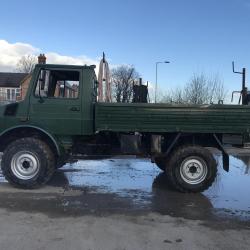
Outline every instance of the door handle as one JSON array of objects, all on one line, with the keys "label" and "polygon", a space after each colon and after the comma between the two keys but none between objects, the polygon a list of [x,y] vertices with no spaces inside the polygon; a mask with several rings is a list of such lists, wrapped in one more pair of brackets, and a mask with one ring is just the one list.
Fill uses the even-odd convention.
[{"label": "door handle", "polygon": [[80,111],[80,108],[76,107],[71,107],[70,110],[71,111],[77,112]]}]

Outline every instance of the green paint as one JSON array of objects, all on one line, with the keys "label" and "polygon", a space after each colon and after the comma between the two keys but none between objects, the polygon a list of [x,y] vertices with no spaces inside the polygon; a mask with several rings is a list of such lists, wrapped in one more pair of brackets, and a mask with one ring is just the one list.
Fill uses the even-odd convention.
[{"label": "green paint", "polygon": [[100,131],[102,130],[130,132],[136,131],[141,132],[179,132],[202,133],[231,133],[248,134],[250,126],[250,106],[234,105],[177,105],[155,104],[118,104],[96,103],[96,129]]}]

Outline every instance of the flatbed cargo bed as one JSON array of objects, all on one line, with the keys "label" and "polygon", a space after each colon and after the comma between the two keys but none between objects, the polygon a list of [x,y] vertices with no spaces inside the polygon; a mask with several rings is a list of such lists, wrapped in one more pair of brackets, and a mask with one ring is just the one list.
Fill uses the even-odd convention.
[{"label": "flatbed cargo bed", "polygon": [[241,134],[248,133],[250,128],[250,106],[234,105],[181,105],[161,104],[115,103],[95,103],[95,127],[96,131],[100,131],[139,132],[179,132],[202,133],[237,133]]}]

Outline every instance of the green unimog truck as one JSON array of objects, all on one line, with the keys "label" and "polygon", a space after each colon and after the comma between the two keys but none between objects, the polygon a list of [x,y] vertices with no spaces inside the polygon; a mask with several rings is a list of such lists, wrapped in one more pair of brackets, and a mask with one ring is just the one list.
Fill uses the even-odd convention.
[{"label": "green unimog truck", "polygon": [[[97,83],[94,66],[79,66],[39,64],[34,69],[27,93],[23,101],[0,106],[0,152],[3,152],[1,167],[4,176],[12,185],[23,188],[35,188],[49,181],[56,169],[62,166],[67,162],[94,157],[100,157],[127,154],[151,158],[159,168],[166,172],[167,179],[174,188],[182,192],[200,192],[208,188],[213,182],[217,173],[217,164],[212,154],[206,147],[216,147],[222,152],[224,170],[229,171],[229,157],[224,147],[225,143],[240,147],[250,142],[250,105],[226,105],[222,104],[200,105],[190,105],[135,103],[103,103],[97,102]],[[245,88],[242,94],[244,104],[248,104],[248,96]]]}]

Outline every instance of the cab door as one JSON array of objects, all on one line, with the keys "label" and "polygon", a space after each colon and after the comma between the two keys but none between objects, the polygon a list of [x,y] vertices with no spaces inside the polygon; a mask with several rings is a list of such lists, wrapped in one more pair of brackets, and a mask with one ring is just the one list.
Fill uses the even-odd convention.
[{"label": "cab door", "polygon": [[80,96],[82,77],[82,70],[78,68],[69,68],[65,69],[55,68],[46,68],[46,64],[45,67],[41,69],[37,76],[36,83],[30,98],[30,104],[29,117],[30,123],[43,128],[55,134],[62,135],[80,135],[82,132],[82,115],[81,94]]}]

